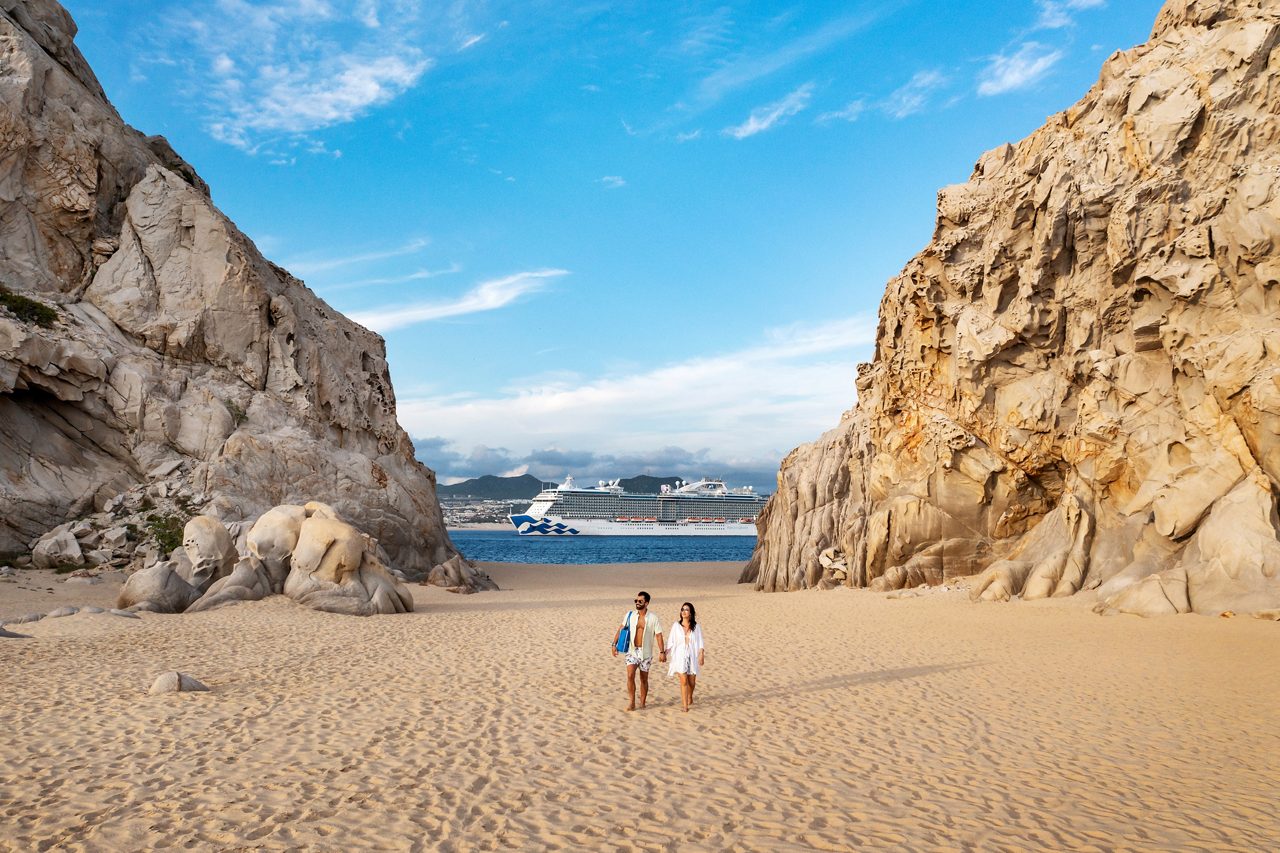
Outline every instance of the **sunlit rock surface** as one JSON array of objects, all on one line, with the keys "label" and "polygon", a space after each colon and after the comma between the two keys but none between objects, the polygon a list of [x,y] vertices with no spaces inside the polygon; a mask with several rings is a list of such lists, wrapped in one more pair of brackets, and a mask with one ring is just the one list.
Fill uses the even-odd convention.
[{"label": "sunlit rock surface", "polygon": [[[380,543],[398,571],[424,578],[440,565],[470,588],[492,585],[456,552],[444,529],[432,472],[415,460],[410,440],[398,424],[382,338],[334,311],[286,271],[270,263],[212,203],[209,188],[161,137],[145,137],[122,122],[72,41],[76,26],[54,0],[0,0],[0,285],[57,308],[59,319],[48,329],[0,309],[0,553],[25,552],[52,528],[69,520],[110,511],[136,520],[140,501],[212,515],[232,525],[279,505],[321,498]],[[277,566],[267,570],[273,583],[284,583]]]},{"label": "sunlit rock surface", "polygon": [[1149,43],[1109,57],[1089,94],[1028,138],[982,155],[969,182],[940,190],[934,239],[886,288],[873,363],[860,367],[855,408],[819,442],[796,449],[783,463],[777,492],[761,515],[759,545],[742,578],[770,592],[840,584],[889,589],[976,574],[971,593],[981,599],[1037,598],[1093,591],[1101,608],[1134,613],[1258,613],[1280,606],[1276,497],[1280,474],[1280,38],[1280,5],[1266,0],[1171,0],[1160,13]]}]

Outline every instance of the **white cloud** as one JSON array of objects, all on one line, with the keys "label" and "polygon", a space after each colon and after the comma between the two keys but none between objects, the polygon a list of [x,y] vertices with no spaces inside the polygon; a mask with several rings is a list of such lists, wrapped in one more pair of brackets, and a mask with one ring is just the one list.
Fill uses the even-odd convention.
[{"label": "white cloud", "polygon": [[993,58],[988,66],[979,76],[978,94],[985,96],[992,96],[1022,89],[1032,85],[1042,78],[1064,55],[1062,51],[1034,42],[1026,42],[1012,55],[999,55]]},{"label": "white cloud", "polygon": [[893,92],[883,105],[884,110],[891,116],[897,119],[902,119],[923,110],[933,93],[947,83],[947,78],[937,70],[918,71],[908,83]]},{"label": "white cloud", "polygon": [[514,275],[484,282],[455,300],[425,302],[403,305],[395,305],[349,314],[352,320],[373,330],[382,333],[428,321],[493,310],[506,306],[526,294],[541,290],[549,279],[569,274],[567,270],[548,269],[518,273]]},{"label": "white cloud", "polygon": [[367,263],[416,254],[428,246],[430,242],[427,238],[417,237],[402,245],[393,248],[310,260],[298,259],[282,264],[295,275],[302,276],[309,275],[342,267]]},{"label": "white cloud", "polygon": [[158,53],[185,68],[191,76],[182,83],[193,95],[193,105],[205,113],[205,125],[213,137],[248,152],[285,160],[299,143],[295,136],[353,121],[413,88],[434,64],[423,45],[445,46],[450,35],[429,35],[448,26],[429,27],[428,15],[416,3],[382,0],[348,0],[340,3],[323,0],[218,0],[203,4],[169,4],[169,12],[158,15],[154,38]]},{"label": "white cloud", "polygon": [[455,274],[462,271],[462,266],[454,261],[449,267],[437,270],[423,269],[400,275],[369,278],[318,287],[316,289],[327,294],[333,292],[352,290],[377,286],[402,284],[410,282],[428,280],[439,276]]},{"label": "white cloud", "polygon": [[813,83],[806,83],[780,100],[754,109],[743,124],[723,129],[722,133],[740,140],[768,130],[805,109],[812,95]]},{"label": "white cloud", "polygon": [[473,47],[481,42],[487,37],[487,33],[480,33],[482,34],[471,35],[466,37],[458,49],[459,52],[465,51]]},{"label": "white cloud", "polygon": [[601,177],[598,182],[602,184],[605,189],[617,189],[627,186],[626,180],[620,176],[610,175]]},{"label": "white cloud", "polygon": [[1074,12],[1105,6],[1106,0],[1037,0],[1037,5],[1040,9],[1040,15],[1036,24],[1037,28],[1046,29],[1056,29],[1070,26],[1074,24]]},{"label": "white cloud", "polygon": [[690,448],[713,447],[720,458],[738,456],[753,458],[782,453],[836,425],[840,414],[854,402],[855,353],[874,342],[875,317],[857,316],[821,324],[789,326],[766,333],[759,344],[731,352],[667,364],[635,374],[582,380],[562,377],[518,379],[509,391],[492,396],[464,395],[415,399],[402,397],[398,409],[401,423],[411,435],[442,435],[449,441],[469,445],[509,446],[515,437],[528,448],[560,446],[590,447],[599,452],[619,453],[673,445]]},{"label": "white cloud", "polygon": [[378,4],[377,0],[357,0],[355,11],[358,19],[367,27],[372,29],[381,27],[380,21],[378,15]]},{"label": "white cloud", "polygon": [[389,56],[368,58],[347,55],[336,57],[324,67],[268,66],[259,69],[257,98],[249,104],[232,107],[232,125],[243,130],[276,131],[302,133],[351,121],[370,108],[390,101],[414,85],[432,64],[430,60]]},{"label": "white cloud", "polygon": [[849,103],[843,108],[839,110],[826,112],[819,115],[815,121],[819,124],[826,124],[835,121],[855,122],[865,110],[866,105],[864,100],[859,99]]},{"label": "white cloud", "polygon": [[857,16],[844,17],[829,22],[813,32],[795,39],[766,54],[745,56],[735,59],[701,80],[692,95],[689,107],[696,111],[714,105],[727,94],[786,68],[810,56],[822,53],[868,26],[876,20],[877,12]]},{"label": "white cloud", "polygon": [[702,129],[698,129],[691,132],[678,133],[675,140],[679,143],[683,143],[699,139],[702,135]]}]

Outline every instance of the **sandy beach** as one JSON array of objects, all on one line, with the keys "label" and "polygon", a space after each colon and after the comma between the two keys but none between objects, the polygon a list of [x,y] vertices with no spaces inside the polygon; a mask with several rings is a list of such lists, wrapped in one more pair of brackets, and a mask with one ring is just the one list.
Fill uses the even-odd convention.
[{"label": "sandy beach", "polygon": [[[200,614],[123,617],[87,613],[9,627],[33,639],[0,641],[9,736],[0,745],[0,848],[7,850],[243,849],[380,850],[591,849],[648,850],[908,849],[1243,850],[1268,848],[1280,834],[1277,624],[1250,619],[1099,617],[1075,600],[976,606],[955,590],[902,601],[856,589],[768,595],[735,584],[737,563],[543,567],[488,564],[503,591],[465,596],[414,585],[417,614],[358,618],[314,612],[280,596]],[[626,714],[622,663],[607,652],[615,625],[640,587],[654,594],[653,610],[668,624],[684,598],[696,602],[709,646],[693,712],[682,714],[673,680],[656,673],[648,708]],[[0,615],[9,617],[68,604],[111,606],[117,585],[70,586],[43,572],[0,583]],[[155,675],[175,668],[199,678],[212,692],[149,696]]]}]

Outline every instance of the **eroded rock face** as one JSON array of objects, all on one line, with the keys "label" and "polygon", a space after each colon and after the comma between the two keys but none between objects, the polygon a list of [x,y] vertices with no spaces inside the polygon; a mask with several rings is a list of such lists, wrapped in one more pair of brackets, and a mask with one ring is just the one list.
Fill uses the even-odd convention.
[{"label": "eroded rock face", "polygon": [[[1280,478],[1280,121],[1280,7],[1268,0],[1171,0],[1161,12],[1149,43],[1111,56],[1086,97],[1027,139],[984,154],[968,183],[941,190],[934,239],[888,286],[881,308],[875,360],[859,369],[857,405],[834,431],[784,461],[777,491],[761,517],[759,546],[742,578],[767,591],[837,584],[893,588],[979,573],[973,595],[989,599],[1054,597],[1094,589],[1102,607],[1137,613],[1261,611],[1280,605],[1275,497]],[[843,579],[818,559],[828,548],[842,557]]]},{"label": "eroded rock face", "polygon": [[[123,124],[74,45],[75,26],[55,0],[0,0],[0,279],[7,287],[57,307],[59,319],[50,329],[26,323],[0,310],[0,552],[20,552],[62,521],[103,512],[129,490],[160,488],[163,498],[231,523],[252,519],[273,506],[319,497],[380,542],[399,570],[414,578],[457,560],[436,501],[434,474],[414,459],[412,443],[398,426],[382,338],[332,310],[286,271],[270,263],[211,202],[208,187],[161,137],[147,138]],[[462,583],[486,585],[465,560]],[[283,584],[279,565],[268,572]]]}]

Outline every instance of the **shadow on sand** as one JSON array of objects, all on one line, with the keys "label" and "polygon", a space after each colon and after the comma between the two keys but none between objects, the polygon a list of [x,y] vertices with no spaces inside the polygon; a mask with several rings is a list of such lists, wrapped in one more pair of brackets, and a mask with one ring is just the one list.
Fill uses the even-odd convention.
[{"label": "shadow on sand", "polygon": [[705,700],[696,703],[705,707],[713,707],[730,704],[738,704],[744,701],[774,699],[870,684],[926,677],[932,675],[986,665],[984,661],[973,661],[961,663],[940,664],[873,671],[825,677],[792,685],[783,685],[757,690],[743,690],[724,693],[716,692],[707,696]]}]

